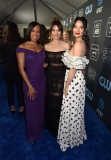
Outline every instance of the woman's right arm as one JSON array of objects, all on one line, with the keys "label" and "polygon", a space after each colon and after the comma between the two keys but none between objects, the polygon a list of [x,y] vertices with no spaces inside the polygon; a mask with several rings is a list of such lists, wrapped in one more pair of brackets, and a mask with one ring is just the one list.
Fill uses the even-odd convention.
[{"label": "woman's right arm", "polygon": [[17,53],[17,59],[18,63],[19,71],[23,79],[24,80],[28,87],[28,92],[27,97],[29,94],[30,98],[31,99],[32,99],[36,98],[36,94],[35,96],[36,92],[36,91],[31,84],[24,69],[25,67],[25,53],[23,52],[19,52],[21,53]]},{"label": "woman's right arm", "polygon": [[[46,55],[46,58],[44,63],[44,67],[45,69],[48,65],[47,53],[45,51]],[[44,45],[44,50],[47,51],[47,44]]]}]

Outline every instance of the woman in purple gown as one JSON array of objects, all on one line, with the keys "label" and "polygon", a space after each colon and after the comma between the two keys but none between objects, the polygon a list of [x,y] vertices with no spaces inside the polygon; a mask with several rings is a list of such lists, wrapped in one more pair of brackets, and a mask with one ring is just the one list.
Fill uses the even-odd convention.
[{"label": "woman in purple gown", "polygon": [[39,42],[40,36],[40,24],[37,22],[32,22],[28,25],[27,32],[27,41],[19,46],[16,51],[17,53],[17,58],[18,62],[19,70],[24,81],[23,82],[24,97],[25,105],[25,111],[26,131],[26,136],[29,141],[33,143],[36,140],[41,136],[42,131],[43,127],[44,111],[44,106],[45,88],[45,84],[46,80],[44,71],[44,67],[45,53],[43,47]]}]

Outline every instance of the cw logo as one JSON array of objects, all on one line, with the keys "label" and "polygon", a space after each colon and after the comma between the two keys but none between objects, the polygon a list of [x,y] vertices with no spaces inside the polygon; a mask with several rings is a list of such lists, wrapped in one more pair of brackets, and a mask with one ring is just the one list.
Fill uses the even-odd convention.
[{"label": "cw logo", "polygon": [[86,95],[92,102],[93,98],[93,94],[87,87],[86,89]]},{"label": "cw logo", "polygon": [[86,7],[85,12],[86,15],[92,12],[93,4],[91,4],[91,5]]},{"label": "cw logo", "polygon": [[100,86],[104,87],[107,91],[110,91],[111,89],[111,81],[110,81],[102,76],[100,76],[99,81]]}]

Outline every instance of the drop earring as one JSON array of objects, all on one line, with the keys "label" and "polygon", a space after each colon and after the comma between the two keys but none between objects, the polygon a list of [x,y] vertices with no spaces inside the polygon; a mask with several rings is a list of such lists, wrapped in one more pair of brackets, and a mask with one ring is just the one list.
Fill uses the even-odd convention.
[{"label": "drop earring", "polygon": [[87,38],[86,37],[86,31],[83,36],[83,39]]}]

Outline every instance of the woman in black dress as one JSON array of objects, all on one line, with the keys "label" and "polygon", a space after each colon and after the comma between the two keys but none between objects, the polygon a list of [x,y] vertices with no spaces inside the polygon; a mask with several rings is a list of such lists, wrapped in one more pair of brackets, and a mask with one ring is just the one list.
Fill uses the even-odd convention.
[{"label": "woman in black dress", "polygon": [[65,72],[65,67],[62,62],[61,60],[61,56],[62,56],[64,51],[69,49],[70,48],[69,44],[61,40],[62,35],[63,31],[63,27],[61,23],[58,18],[54,18],[54,19],[51,24],[50,30],[50,34],[52,41],[48,43],[44,46],[46,54],[46,63],[48,63],[48,65],[46,69],[46,109],[45,113],[46,113],[45,117],[45,121],[46,129],[48,129],[51,134],[56,137],[57,136],[59,121],[60,114],[61,108],[62,98],[63,92],[63,88]]},{"label": "woman in black dress", "polygon": [[16,83],[17,90],[18,100],[20,108],[21,109],[19,111],[21,115],[24,111],[24,101],[23,94],[22,83],[22,79],[19,72],[18,67],[16,55],[16,49],[18,46],[19,45],[24,42],[24,39],[20,37],[20,36],[17,25],[13,22],[9,22],[8,20],[5,30],[5,32],[3,42],[0,46],[0,50],[3,56],[3,76],[6,81],[7,85],[7,96],[9,105],[11,108],[11,112],[14,113],[16,109],[14,105],[14,91],[15,85]]}]

